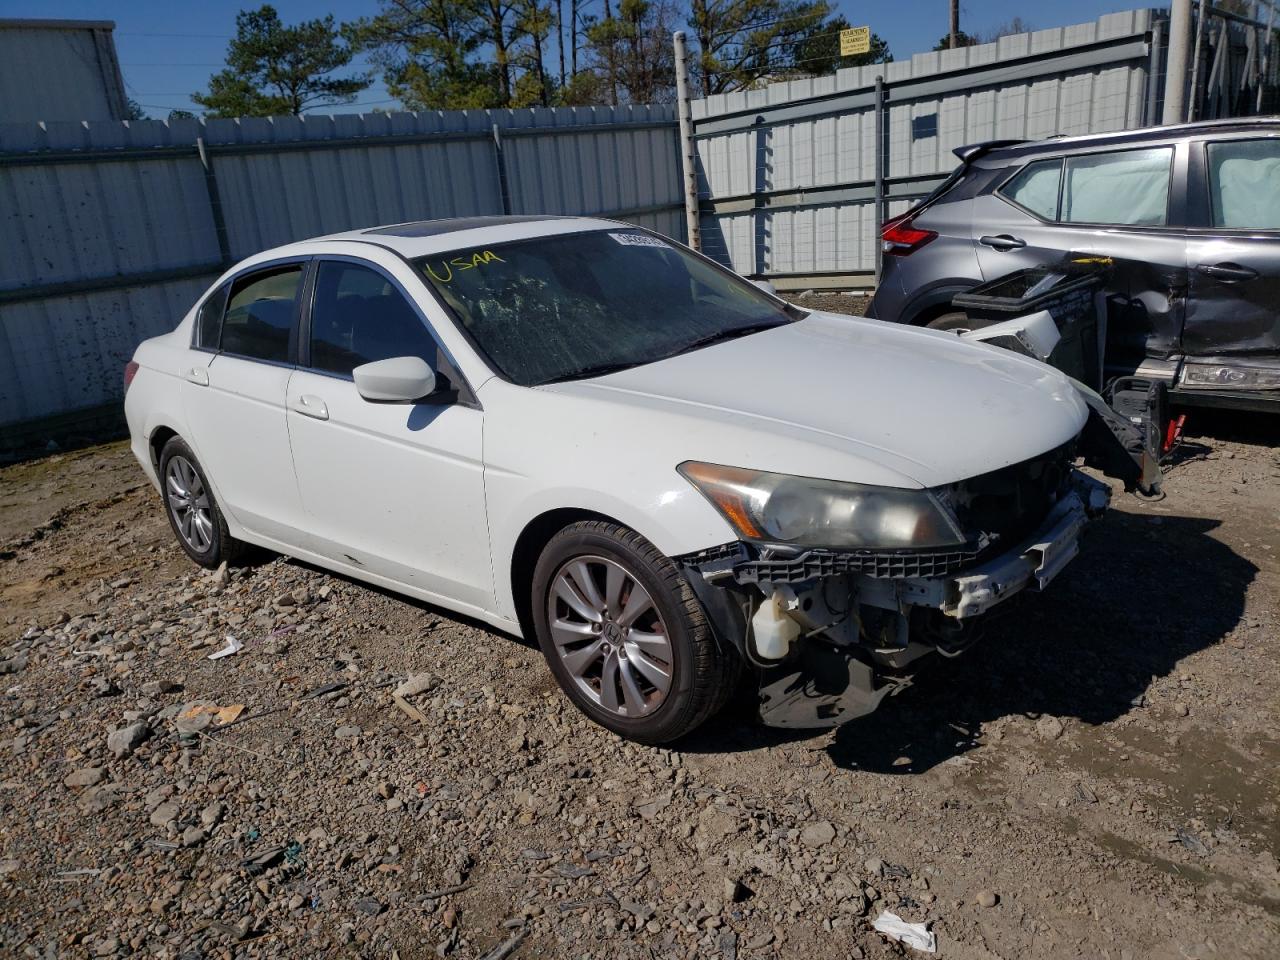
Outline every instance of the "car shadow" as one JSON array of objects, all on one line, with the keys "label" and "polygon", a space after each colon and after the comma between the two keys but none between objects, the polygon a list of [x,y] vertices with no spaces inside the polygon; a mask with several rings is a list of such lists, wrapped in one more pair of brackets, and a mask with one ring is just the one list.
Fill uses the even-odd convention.
[{"label": "car shadow", "polygon": [[[1220,523],[1210,519],[1113,513],[1090,531],[1080,555],[1041,596],[1029,596],[991,624],[983,641],[955,660],[931,656],[922,661],[914,683],[884,701],[878,711],[841,726],[825,749],[841,768],[902,775],[920,773],[976,747],[984,724],[1008,716],[1072,718],[1088,725],[1106,724],[1139,707],[1152,681],[1173,671],[1182,659],[1223,639],[1238,625],[1256,567],[1210,535]],[[772,730],[744,722],[749,698],[744,694],[731,711],[680,743],[680,749],[697,753],[756,749],[826,734],[820,732]]]},{"label": "car shadow", "polygon": [[[368,582],[347,574],[322,567],[309,561],[286,556],[287,563],[348,584],[363,590],[378,594],[405,606],[412,607],[424,614],[460,625],[480,629],[503,639],[534,650],[539,650],[538,642],[498,630],[489,623],[478,618],[444,608],[386,587]],[[277,558],[279,554],[268,554],[267,560]]]}]

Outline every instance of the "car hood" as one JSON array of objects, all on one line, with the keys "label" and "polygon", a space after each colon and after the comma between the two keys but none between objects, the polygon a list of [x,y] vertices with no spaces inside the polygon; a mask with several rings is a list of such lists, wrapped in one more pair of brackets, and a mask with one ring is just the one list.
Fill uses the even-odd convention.
[{"label": "car hood", "polygon": [[724,428],[703,433],[698,444],[685,446],[680,455],[760,469],[853,481],[931,487],[958,481],[1032,458],[1076,437],[1087,418],[1087,407],[1068,379],[1052,367],[988,345],[963,341],[955,335],[860,318],[814,313],[796,322],[609,375],[540,388],[558,393],[680,415],[678,421],[703,420]]}]

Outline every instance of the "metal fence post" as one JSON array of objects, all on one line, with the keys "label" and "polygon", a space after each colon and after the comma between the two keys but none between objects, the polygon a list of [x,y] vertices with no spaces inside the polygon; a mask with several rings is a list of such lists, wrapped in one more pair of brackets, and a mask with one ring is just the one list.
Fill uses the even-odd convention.
[{"label": "metal fence post", "polygon": [[1156,113],[1157,102],[1160,90],[1160,71],[1164,29],[1164,20],[1156,20],[1153,25],[1151,47],[1149,58],[1143,126],[1150,126],[1158,124],[1159,118]]},{"label": "metal fence post", "polygon": [[885,118],[885,92],[883,76],[876,76],[875,81],[874,118],[874,215],[873,236],[875,244],[875,281],[878,285],[881,275],[883,251],[880,241],[880,231],[885,219],[885,151],[886,139],[884,134]]},{"label": "metal fence post", "polygon": [[1276,4],[1273,0],[1269,5],[1269,9],[1265,37],[1262,49],[1255,112],[1262,113],[1264,100],[1264,93],[1269,75],[1271,71],[1271,55],[1273,40],[1273,32]]},{"label": "metal fence post", "polygon": [[495,122],[492,126],[492,138],[494,146],[496,167],[498,176],[503,215],[512,215],[512,206],[504,150],[498,125]]},{"label": "metal fence post", "polygon": [[694,141],[689,90],[688,63],[685,33],[677,30],[673,35],[677,90],[677,107],[681,153],[683,185],[683,197],[686,219],[687,245],[695,251],[701,251],[701,239],[698,204],[698,188],[696,164],[696,146]]},{"label": "metal fence post", "polygon": [[1205,0],[1201,0],[1198,4],[1198,14],[1193,51],[1191,69],[1190,90],[1186,112],[1186,120],[1191,121],[1198,119],[1200,111],[1199,84],[1201,69],[1202,54],[1207,15],[1210,4]]},{"label": "metal fence post", "polygon": [[231,257],[228,234],[218,188],[216,177],[202,137],[197,137],[195,144],[198,158],[204,171],[205,183],[221,261],[225,265],[231,263]]}]

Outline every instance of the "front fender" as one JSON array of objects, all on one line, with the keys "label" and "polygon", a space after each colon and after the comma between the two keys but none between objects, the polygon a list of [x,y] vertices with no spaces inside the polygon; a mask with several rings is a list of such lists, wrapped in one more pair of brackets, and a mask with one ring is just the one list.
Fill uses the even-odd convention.
[{"label": "front fender", "polygon": [[605,516],[639,533],[669,558],[694,552],[736,539],[736,534],[715,508],[676,471],[678,459],[654,432],[658,426],[597,406],[492,380],[479,390],[486,412],[484,444],[485,490],[497,609],[503,617],[516,617],[510,572],[517,542],[529,525],[552,510],[577,510]]}]

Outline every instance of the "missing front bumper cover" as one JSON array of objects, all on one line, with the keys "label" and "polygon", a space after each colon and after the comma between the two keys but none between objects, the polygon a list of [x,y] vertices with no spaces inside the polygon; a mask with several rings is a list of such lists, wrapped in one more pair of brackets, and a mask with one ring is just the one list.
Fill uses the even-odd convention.
[{"label": "missing front bumper cover", "polygon": [[[895,672],[932,648],[952,656],[967,645],[968,622],[1024,590],[1043,590],[1079,552],[1078,539],[1087,522],[1104,511],[1110,501],[1110,487],[1074,470],[1066,493],[1057,500],[1034,532],[1009,549],[985,560],[973,553],[966,562],[934,576],[920,573],[932,567],[919,561],[921,554],[893,554],[896,568],[912,572],[886,576],[888,554],[810,550],[791,558],[763,554],[739,542],[680,558],[721,637],[737,646],[751,661],[748,624],[754,598],[781,590],[793,601],[789,605],[804,631],[789,657],[775,664],[760,665],[760,717],[767,725],[800,728],[820,728],[838,725],[874,711],[885,697],[911,681]],[[827,591],[847,591],[846,617],[831,618]],[[887,616],[902,626],[896,647],[884,629],[873,626]],[[932,627],[927,636],[907,636],[907,625],[928,619]],[[800,599],[808,592],[815,605],[807,616]]]}]

